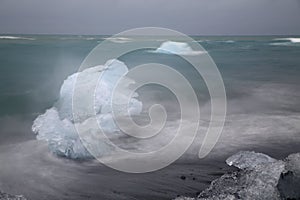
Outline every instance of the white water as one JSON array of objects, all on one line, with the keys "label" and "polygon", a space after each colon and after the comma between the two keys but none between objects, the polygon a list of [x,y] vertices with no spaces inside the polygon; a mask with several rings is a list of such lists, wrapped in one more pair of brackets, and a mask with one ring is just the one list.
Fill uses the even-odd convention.
[{"label": "white water", "polygon": [[24,37],[10,36],[0,36],[0,39],[17,40],[36,40],[33,38],[28,37]]}]

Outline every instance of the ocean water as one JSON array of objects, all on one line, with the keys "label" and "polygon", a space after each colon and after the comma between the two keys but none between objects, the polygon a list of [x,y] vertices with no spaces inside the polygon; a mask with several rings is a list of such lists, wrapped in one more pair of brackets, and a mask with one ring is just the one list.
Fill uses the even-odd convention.
[{"label": "ocean water", "polygon": [[[109,36],[57,36],[16,35],[12,36],[0,36],[0,82],[0,101],[1,105],[0,116],[0,133],[6,136],[1,139],[1,143],[13,142],[23,140],[34,138],[29,129],[31,121],[40,113],[52,106],[59,96],[59,89],[67,76],[77,71],[82,61],[92,49]],[[286,36],[277,37],[270,36],[268,37],[194,37],[208,52],[214,60],[220,71],[225,84],[228,101],[228,114],[267,114],[274,113],[288,115],[298,113],[300,108],[299,103],[299,82],[300,44],[296,37]],[[196,82],[195,88],[200,99],[200,104],[206,102],[209,98],[205,85],[191,68],[186,67],[187,63],[175,56],[169,55],[155,55],[144,51],[133,54],[129,54],[120,58],[129,67],[144,63],[155,61],[172,66],[186,76],[192,82]],[[129,42],[124,37],[119,42]]]},{"label": "ocean water", "polygon": [[[77,198],[79,199],[98,197],[98,193],[88,190],[87,195],[83,192],[74,192],[75,188],[81,188],[74,183],[70,183],[71,179],[62,180],[50,178],[64,166],[71,167],[74,173],[64,172],[63,176],[75,176],[75,180],[84,179],[86,173],[92,170],[93,176],[101,171],[74,163],[61,164],[69,161],[58,159],[47,154],[47,148],[39,146],[31,129],[33,121],[36,117],[52,106],[58,100],[60,88],[66,78],[77,71],[83,60],[91,50],[108,36],[22,35],[0,36],[0,149],[0,179],[5,180],[6,184],[0,181],[0,187],[15,193],[23,193],[35,199]],[[203,46],[213,59],[221,74],[225,85],[228,105],[226,122],[220,139],[208,158],[222,158],[242,149],[266,152],[275,157],[280,158],[290,153],[300,150],[300,49],[299,36],[256,36],[239,37],[235,36],[225,37],[217,36],[211,37],[193,36],[193,39]],[[181,72],[191,82],[197,94],[204,117],[209,116],[209,96],[204,82],[186,62],[177,56],[165,54],[154,54],[147,51],[140,51],[124,55],[120,59],[130,68],[140,64],[154,61],[169,65]],[[178,111],[178,104],[173,95],[163,88],[157,87],[151,87],[150,93],[144,92],[141,88],[141,99],[146,107],[158,101],[162,102],[170,113],[176,115]],[[145,192],[156,191],[155,195],[149,195],[149,199],[156,197],[168,199],[176,196],[169,187],[165,194],[160,194],[158,187],[162,185],[147,182]],[[195,154],[199,149],[199,140],[187,151],[188,163],[200,163]],[[32,178],[32,184],[38,183],[42,185],[35,189],[32,187],[24,188],[26,176]],[[195,185],[192,181],[193,189],[187,189],[192,186],[185,186],[189,194],[195,192],[197,187],[203,188],[207,183],[199,182]],[[59,184],[62,188],[66,184],[70,184],[65,193],[70,192],[69,196],[50,184]],[[136,182],[137,177],[132,178],[131,186],[135,187],[141,180],[151,180],[151,175]],[[13,173],[8,164],[14,162],[18,165]],[[135,192],[126,190],[125,196],[136,197]],[[41,166],[48,166],[49,174],[44,171],[36,170]],[[131,39],[122,38],[114,43],[132,42]],[[111,176],[116,177],[115,173],[106,169],[105,173],[115,174]],[[103,179],[99,177],[92,181],[98,181],[96,185]],[[113,179],[109,181],[112,186],[117,180]],[[175,181],[176,187],[170,186],[176,189],[181,184]],[[171,167],[172,176],[177,170]],[[19,172],[23,167],[27,169],[23,172]],[[123,196],[117,192],[112,195]],[[40,194],[45,192],[45,196],[41,198]],[[200,130],[205,131],[205,124]],[[144,193],[139,196],[147,197]],[[33,162],[29,159],[38,159]],[[22,152],[26,155],[23,159]],[[178,171],[184,171],[181,167]],[[162,175],[158,173],[154,177]],[[7,161],[6,165],[1,164]]]}]

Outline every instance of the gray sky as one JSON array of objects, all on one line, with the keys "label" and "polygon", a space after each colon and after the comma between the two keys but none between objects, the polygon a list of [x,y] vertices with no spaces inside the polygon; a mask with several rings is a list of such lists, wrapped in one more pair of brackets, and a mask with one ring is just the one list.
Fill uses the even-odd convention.
[{"label": "gray sky", "polygon": [[248,35],[257,34],[300,34],[300,0],[46,0],[0,0],[0,33],[4,34],[15,33],[24,33],[28,34],[33,33],[60,34],[114,34],[132,28],[151,26],[155,26],[169,28],[188,34],[199,35],[237,35],[244,34]]}]

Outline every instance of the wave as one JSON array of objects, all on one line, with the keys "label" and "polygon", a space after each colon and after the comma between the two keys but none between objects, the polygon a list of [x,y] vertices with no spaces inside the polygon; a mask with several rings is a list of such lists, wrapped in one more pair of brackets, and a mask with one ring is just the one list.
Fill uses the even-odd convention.
[{"label": "wave", "polygon": [[300,43],[285,42],[274,42],[276,43],[271,43],[268,45],[275,46],[299,46],[300,44]]},{"label": "wave", "polygon": [[211,40],[205,39],[203,40],[195,40],[196,43],[234,43],[237,41],[231,40]]},{"label": "wave", "polygon": [[236,41],[232,40],[225,40],[227,41],[223,41],[221,42],[228,43],[234,43]]},{"label": "wave", "polygon": [[92,40],[97,40],[97,38],[91,37],[86,37],[82,39],[87,40],[89,41]]},{"label": "wave", "polygon": [[110,37],[108,38],[104,38],[102,39],[108,40],[115,43],[124,43],[131,42],[134,40],[130,38],[120,37]]},{"label": "wave", "polygon": [[276,43],[271,43],[268,45],[275,46],[295,46],[296,44],[289,42],[274,42]]},{"label": "wave", "polygon": [[33,38],[28,37],[24,37],[10,36],[0,36],[0,39],[15,40],[36,40]]},{"label": "wave", "polygon": [[205,51],[196,51],[191,48],[188,43],[182,42],[166,41],[161,44],[160,47],[153,51],[150,52],[157,53],[168,54],[185,55],[198,55],[206,53]]},{"label": "wave", "polygon": [[274,42],[270,43],[270,45],[279,46],[292,46],[299,45],[300,43],[300,38],[277,38],[273,40],[278,42]]},{"label": "wave", "polygon": [[292,43],[300,43],[300,38],[277,38],[273,40],[282,41],[288,41]]}]

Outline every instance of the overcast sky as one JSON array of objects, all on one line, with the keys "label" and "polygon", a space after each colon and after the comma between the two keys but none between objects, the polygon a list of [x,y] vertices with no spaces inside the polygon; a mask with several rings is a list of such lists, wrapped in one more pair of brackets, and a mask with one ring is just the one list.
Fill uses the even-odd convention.
[{"label": "overcast sky", "polygon": [[153,26],[169,28],[188,34],[197,35],[237,35],[244,34],[248,35],[259,34],[300,34],[300,0],[0,0],[0,34],[20,33],[71,34],[114,34],[132,28],[149,26]]}]

